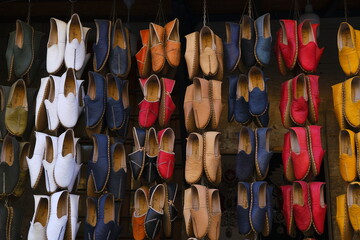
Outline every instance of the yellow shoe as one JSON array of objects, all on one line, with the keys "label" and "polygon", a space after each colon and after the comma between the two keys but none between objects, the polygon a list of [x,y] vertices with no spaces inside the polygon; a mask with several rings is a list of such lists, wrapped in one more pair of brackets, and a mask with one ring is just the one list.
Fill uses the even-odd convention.
[{"label": "yellow shoe", "polygon": [[356,49],[355,32],[352,26],[346,22],[342,22],[339,27],[338,31],[337,40],[339,56],[339,61],[342,68],[345,74],[349,76],[353,76],[357,74],[359,71],[360,64],[359,59],[358,53]]},{"label": "yellow shoe", "polygon": [[340,240],[351,240],[353,237],[353,230],[350,224],[348,213],[346,198],[346,194],[343,194],[336,197],[336,221],[340,232],[340,236],[341,236]]},{"label": "yellow shoe", "polygon": [[343,82],[342,82],[332,86],[333,98],[334,111],[339,125],[340,129],[344,129],[346,128],[345,123],[346,125],[346,122],[344,118],[343,101]]},{"label": "yellow shoe", "polygon": [[348,185],[347,192],[347,199],[348,211],[350,222],[355,232],[359,232],[360,230],[360,182],[353,182]]},{"label": "yellow shoe", "polygon": [[359,128],[360,126],[360,77],[354,77],[349,79],[344,82],[344,95],[345,103],[344,101],[345,118],[350,125],[355,128]]},{"label": "yellow shoe", "polygon": [[356,178],[356,158],[355,149],[354,132],[346,129],[345,130],[341,130],[339,134],[339,163],[340,173],[344,181],[350,182],[355,180]]},{"label": "yellow shoe", "polygon": [[358,56],[359,60],[360,58],[360,30],[355,30],[355,44]]}]

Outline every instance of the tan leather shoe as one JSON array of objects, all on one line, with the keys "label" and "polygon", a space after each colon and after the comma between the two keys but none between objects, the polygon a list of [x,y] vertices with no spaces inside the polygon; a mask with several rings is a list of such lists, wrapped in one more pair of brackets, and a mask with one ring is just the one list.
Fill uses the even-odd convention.
[{"label": "tan leather shoe", "polygon": [[185,174],[185,179],[187,183],[192,184],[193,184],[199,181],[202,175],[203,167],[203,136],[197,133],[190,133],[188,139],[187,137],[186,153]]},{"label": "tan leather shoe", "polygon": [[215,35],[211,29],[207,26],[205,26],[201,29],[200,34],[200,39],[199,43],[200,49],[200,66],[203,73],[207,76],[213,76],[217,74],[218,72],[219,66],[216,53],[216,46]]},{"label": "tan leather shoe", "polygon": [[144,226],[146,214],[148,210],[149,206],[149,188],[146,186],[142,186],[136,190],[134,197],[134,212],[132,216],[132,218],[133,236],[135,240],[142,240],[146,238],[145,230]]},{"label": "tan leather shoe", "polygon": [[208,232],[207,236],[209,240],[218,240],[220,235],[221,217],[221,210],[220,199],[219,190],[217,189],[209,189],[208,191],[209,207],[208,205],[209,213],[209,225]]},{"label": "tan leather shoe", "polygon": [[193,227],[194,234],[196,238],[201,239],[207,234],[208,230],[209,222],[208,207],[207,203],[208,191],[206,187],[201,185],[191,185],[192,205],[192,207],[190,211],[191,212],[191,216]]},{"label": "tan leather shoe", "polygon": [[215,79],[221,81],[223,80],[224,69],[223,54],[224,56],[223,49],[223,44],[222,40],[219,36],[215,34],[216,51],[216,55],[218,63],[218,71],[214,78]]},{"label": "tan leather shoe", "polygon": [[336,197],[336,220],[340,233],[340,240],[349,240],[353,239],[353,236],[354,232],[350,223],[347,206],[346,194],[343,194]]},{"label": "tan leather shoe", "polygon": [[181,47],[179,31],[179,21],[176,17],[174,20],[166,24],[164,28],[165,28],[165,51],[167,62],[168,62],[170,66],[174,68],[179,66],[180,62],[181,51]]},{"label": "tan leather shoe", "polygon": [[151,52],[152,70],[156,73],[160,72],[164,68],[165,62],[165,50],[164,46],[165,30],[163,27],[153,23],[150,23],[149,27],[150,33],[150,40]]},{"label": "tan leather shoe", "polygon": [[191,196],[192,191],[191,188],[189,188],[184,191],[184,202],[183,207],[184,205],[183,212],[184,220],[185,224],[185,228],[187,236],[193,236],[193,229],[191,217],[191,213],[190,211],[192,207],[192,194]]},{"label": "tan leather shoe", "polygon": [[193,109],[193,100],[194,88],[194,84],[190,84],[186,89],[184,100],[184,106],[183,104],[184,112],[185,126],[187,131],[190,132],[192,132],[196,130],[194,114]]},{"label": "tan leather shoe", "polygon": [[210,80],[209,83],[210,87],[210,91],[211,95],[210,98],[211,100],[210,101],[212,109],[211,116],[211,125],[212,129],[217,129],[217,128],[219,124],[223,106],[221,98],[222,100],[221,90],[222,82],[220,81],[214,80]]},{"label": "tan leather shoe", "polygon": [[194,78],[193,83],[194,81],[193,100],[193,108],[196,127],[200,129],[205,129],[209,123],[211,118],[211,107],[209,93],[209,81],[205,79],[199,78]]},{"label": "tan leather shoe", "polygon": [[192,80],[193,78],[198,76],[200,67],[199,66],[199,32],[194,32],[185,36],[186,40],[186,44],[185,57],[186,62],[188,71],[189,79]]},{"label": "tan leather shoe", "polygon": [[359,232],[360,228],[360,197],[359,199],[360,191],[360,182],[353,182],[348,185],[347,190],[347,201],[348,211],[350,222],[355,232]]},{"label": "tan leather shoe", "polygon": [[217,179],[217,177],[218,169],[221,168],[221,162],[220,145],[219,140],[220,136],[220,132],[216,132],[210,131],[212,132],[205,132],[204,135],[204,144],[205,142],[204,151],[205,149],[204,158],[204,167],[207,178],[211,183],[215,183]]}]

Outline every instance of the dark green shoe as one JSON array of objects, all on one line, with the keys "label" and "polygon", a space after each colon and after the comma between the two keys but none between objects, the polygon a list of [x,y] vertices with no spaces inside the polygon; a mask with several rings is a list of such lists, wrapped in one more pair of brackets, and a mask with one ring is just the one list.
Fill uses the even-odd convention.
[{"label": "dark green shoe", "polygon": [[9,36],[8,44],[6,52],[6,58],[8,73],[8,81],[13,81],[11,80],[15,79],[14,74],[14,52],[15,38],[16,32],[14,31],[10,33]]},{"label": "dark green shoe", "polygon": [[8,224],[8,235],[6,239],[11,240],[20,240],[21,238],[21,232],[22,214],[21,209],[13,207],[8,207],[10,215],[11,216],[9,221]]},{"label": "dark green shoe", "polygon": [[1,204],[0,205],[0,239],[7,239],[7,224],[10,219],[9,220],[9,215],[8,208]]}]

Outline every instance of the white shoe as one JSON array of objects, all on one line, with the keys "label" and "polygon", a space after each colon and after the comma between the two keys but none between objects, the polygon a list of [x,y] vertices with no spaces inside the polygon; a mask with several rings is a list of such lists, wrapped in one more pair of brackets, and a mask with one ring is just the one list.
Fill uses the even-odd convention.
[{"label": "white shoe", "polygon": [[[67,189],[68,189],[69,192],[72,192],[75,183],[76,181],[78,186],[80,179],[80,175],[79,173],[82,165],[81,160],[81,147],[79,143],[78,142],[79,138],[75,138],[75,166],[73,176],[71,181]],[[74,188],[77,189],[77,187]]]},{"label": "white shoe", "polygon": [[[82,78],[82,75],[85,69],[87,64],[91,57],[91,53],[86,53],[84,63],[81,69],[78,71],[76,73],[77,78],[80,79]],[[83,31],[85,38],[85,49],[87,49],[87,44],[89,32],[90,32],[91,28],[85,27],[83,27]]]},{"label": "white shoe", "polygon": [[61,77],[55,76],[50,76],[49,81],[49,93],[47,99],[44,100],[46,111],[47,116],[48,128],[50,131],[54,131],[58,128],[60,123],[57,112],[57,108],[58,96],[59,88],[61,80]]},{"label": "white shoe", "polygon": [[67,38],[65,50],[65,64],[67,68],[73,68],[77,71],[81,69],[84,63],[86,52],[84,38],[84,31],[78,14],[73,14],[70,20],[67,25],[66,34]]},{"label": "white shoe", "polygon": [[48,99],[49,90],[50,86],[49,85],[49,81],[50,77],[44,77],[46,78],[41,78],[41,83],[36,99],[35,118],[35,129],[38,131],[42,131],[46,129],[47,127],[47,121],[46,110],[44,102],[47,97]]},{"label": "white shoe", "polygon": [[62,66],[64,59],[65,48],[66,36],[66,23],[60,20],[55,18],[51,18],[50,21],[50,30],[49,37],[47,45],[47,52],[46,65],[47,71],[49,74],[53,74],[60,70]]},{"label": "white shoe", "polygon": [[70,194],[69,201],[70,206],[69,207],[69,218],[70,224],[66,225],[70,227],[71,228],[67,230],[68,234],[70,231],[71,235],[72,236],[67,236],[67,239],[75,240],[81,222],[78,222],[78,215],[79,195]]},{"label": "white shoe", "polygon": [[34,195],[35,204],[33,217],[30,223],[30,227],[28,233],[28,240],[46,240],[46,228],[47,226],[50,213],[50,200],[49,196],[43,195]]},{"label": "white shoe", "polygon": [[30,158],[26,157],[27,162],[29,169],[31,187],[35,189],[40,179],[42,171],[42,161],[44,156],[45,148],[46,142],[45,144],[47,134],[35,131],[36,142],[35,145],[33,153],[32,158]]},{"label": "white shoe", "polygon": [[50,214],[48,225],[46,230],[46,234],[48,238],[48,240],[63,240],[65,234],[66,226],[68,219],[68,211],[69,193],[66,191],[60,191],[62,192],[57,192],[51,195],[50,202],[51,203]]},{"label": "white shoe", "polygon": [[46,139],[46,146],[44,158],[43,163],[45,178],[46,188],[48,193],[52,193],[56,191],[57,187],[54,176],[54,169],[56,162],[58,154],[58,138],[54,136],[47,136]]}]

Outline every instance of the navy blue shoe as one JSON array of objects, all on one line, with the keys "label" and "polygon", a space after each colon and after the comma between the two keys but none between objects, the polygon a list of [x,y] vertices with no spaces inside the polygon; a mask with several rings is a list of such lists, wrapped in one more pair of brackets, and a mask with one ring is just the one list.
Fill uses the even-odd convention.
[{"label": "navy blue shoe", "polygon": [[249,101],[248,82],[247,75],[241,74],[240,75],[237,82],[236,89],[236,99],[235,104],[234,115],[235,121],[244,125],[246,125],[250,123],[252,119],[252,117],[249,111]]},{"label": "navy blue shoe", "polygon": [[272,40],[270,24],[270,14],[268,13],[261,16],[255,20],[255,25],[256,37],[255,48],[254,50],[256,59],[258,63],[262,66],[268,65],[270,61],[271,51],[271,46]]},{"label": "navy blue shoe", "polygon": [[124,147],[122,143],[115,143],[111,145],[110,154],[111,164],[110,175],[108,183],[108,190],[113,194],[115,199],[117,200],[121,199],[125,199],[125,195],[127,175],[126,160],[126,155]]},{"label": "navy blue shoe", "polygon": [[89,77],[89,82],[88,87],[87,94],[84,98],[85,110],[85,115],[86,127],[90,128],[94,128],[100,123],[103,118],[105,112],[106,98],[105,84],[105,80],[103,76],[97,73],[89,71],[88,75]]},{"label": "navy blue shoe", "polygon": [[248,75],[249,91],[249,110],[252,116],[259,116],[264,114],[267,109],[269,104],[268,104],[267,83],[266,85],[267,80],[269,80],[264,78],[263,73],[261,69],[255,66],[253,66],[249,71]]},{"label": "navy blue shoe", "polygon": [[122,202],[120,201],[115,201],[115,236],[114,240],[119,239],[121,233],[123,228],[120,224],[121,214],[121,208]]},{"label": "navy blue shoe", "polygon": [[261,128],[265,128],[268,127],[269,123],[269,110],[270,106],[268,103],[268,106],[264,114],[260,115],[261,116],[256,116],[254,117],[254,121],[257,127]]},{"label": "navy blue shoe", "polygon": [[111,22],[107,20],[102,20],[96,19],[94,20],[97,30],[97,34],[96,43],[93,44],[93,48],[94,54],[93,63],[94,71],[96,72],[100,72],[104,67],[106,63],[109,56],[110,48],[110,40]]},{"label": "navy blue shoe", "polygon": [[228,122],[232,122],[234,119],[235,104],[236,98],[236,90],[237,84],[239,77],[239,73],[237,72],[235,72],[228,76],[227,76],[229,83],[229,88],[228,107]]},{"label": "navy blue shoe", "polygon": [[225,67],[225,71],[229,73],[233,72],[237,67],[239,63],[241,55],[240,46],[240,39],[239,41],[240,33],[240,25],[236,23],[228,22],[225,23],[226,31],[226,41],[223,41],[224,59]]},{"label": "navy blue shoe", "polygon": [[269,236],[270,235],[272,230],[273,216],[273,196],[272,198],[273,190],[273,186],[271,185],[267,185],[266,194],[267,209],[266,216],[265,228],[263,232],[264,237],[265,236]]},{"label": "navy blue shoe", "polygon": [[139,179],[144,169],[145,161],[145,154],[144,147],[145,143],[146,133],[144,129],[138,128],[133,127],[134,148],[135,151],[128,155],[129,156],[130,166],[131,171],[134,179],[137,180]]},{"label": "navy blue shoe", "polygon": [[267,209],[267,182],[263,181],[258,181],[260,182],[253,182],[251,185],[251,199],[250,216],[251,214],[250,220],[251,226],[253,230],[254,231],[258,233],[263,232],[265,224]]},{"label": "navy blue shoe", "polygon": [[251,128],[246,127],[242,127],[239,133],[239,139],[238,152],[236,158],[236,175],[239,181],[244,181],[250,177],[253,173],[254,172],[255,144],[255,138],[254,133]]},{"label": "navy blue shoe", "polygon": [[88,197],[86,201],[86,212],[87,210],[86,218],[84,226],[84,240],[93,240],[94,238],[94,233],[97,222],[97,200],[96,198]]},{"label": "navy blue shoe", "polygon": [[155,239],[161,229],[163,216],[164,214],[164,210],[163,212],[165,201],[165,188],[163,184],[159,184],[150,188],[150,196],[149,208],[146,215],[145,220],[145,230],[146,236],[150,239]]},{"label": "navy blue shoe", "polygon": [[152,127],[146,131],[146,136],[145,153],[146,151],[145,160],[145,164],[143,174],[142,174],[145,181],[150,184],[154,182],[157,178],[158,177],[158,173],[156,165],[159,149],[157,134],[155,128]]},{"label": "navy blue shoe", "polygon": [[237,206],[237,211],[238,229],[240,234],[242,235],[246,235],[250,233],[252,229],[250,224],[249,217],[251,198],[250,184],[246,182],[240,182],[238,183]]},{"label": "navy blue shoe", "polygon": [[242,59],[245,66],[249,68],[255,65],[256,63],[256,59],[254,53],[255,41],[256,39],[254,27],[254,20],[250,17],[246,15],[242,17],[240,29],[241,27],[241,59]]},{"label": "navy blue shoe", "polygon": [[[129,120],[130,116],[130,106],[125,109],[124,110],[124,121],[123,125],[120,129],[116,130],[115,131],[116,135],[121,138],[125,141],[128,133]],[[128,82],[127,79],[126,81]]]},{"label": "navy blue shoe", "polygon": [[255,154],[255,163],[256,167],[257,179],[262,180],[266,178],[269,168],[269,163],[273,153],[270,149],[270,133],[272,129],[270,128],[256,128],[255,130],[256,146],[257,151]]},{"label": "navy blue shoe", "polygon": [[94,235],[94,239],[116,239],[116,230],[115,215],[115,211],[114,196],[110,193],[106,193],[99,198],[98,203],[98,219],[97,224],[95,228]]},{"label": "navy blue shoe", "polygon": [[172,235],[172,226],[178,215],[178,211],[175,205],[174,205],[176,198],[178,188],[178,184],[176,183],[164,183],[165,191],[165,198],[166,198],[164,207],[163,228],[165,235],[165,237],[171,237]]}]

